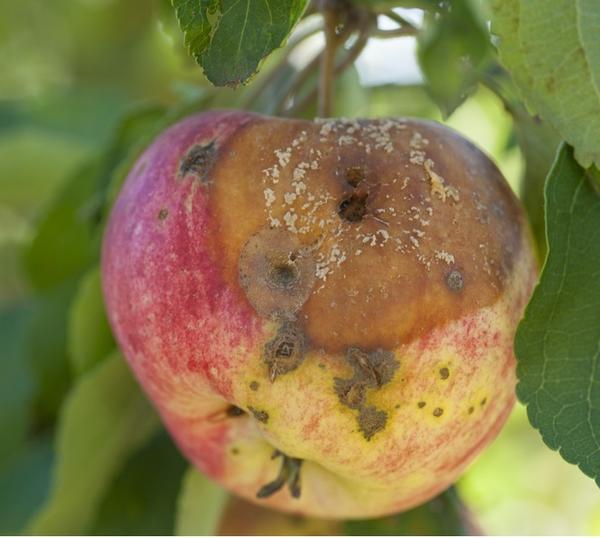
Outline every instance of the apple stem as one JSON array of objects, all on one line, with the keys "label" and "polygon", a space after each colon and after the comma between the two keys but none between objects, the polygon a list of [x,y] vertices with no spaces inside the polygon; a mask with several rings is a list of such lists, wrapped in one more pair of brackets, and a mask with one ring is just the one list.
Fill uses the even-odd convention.
[{"label": "apple stem", "polygon": [[335,56],[339,43],[339,37],[337,34],[337,15],[335,10],[327,5],[323,9],[325,41],[325,47],[321,56],[320,76],[319,81],[318,112],[319,117],[327,117],[331,116],[332,110],[332,103],[335,80],[334,76],[335,66]]}]

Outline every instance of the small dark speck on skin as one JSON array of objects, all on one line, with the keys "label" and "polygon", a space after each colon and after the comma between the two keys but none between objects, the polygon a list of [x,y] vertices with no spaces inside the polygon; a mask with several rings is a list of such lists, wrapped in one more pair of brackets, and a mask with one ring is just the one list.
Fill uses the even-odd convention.
[{"label": "small dark speck on skin", "polygon": [[441,379],[445,380],[448,379],[449,375],[449,369],[445,367],[444,367],[440,369],[439,372]]},{"label": "small dark speck on skin", "polygon": [[160,220],[162,221],[166,219],[168,215],[169,211],[165,208],[161,208],[158,214],[158,220]]},{"label": "small dark speck on skin", "polygon": [[321,363],[319,363],[318,366],[321,369],[325,369],[325,364]]},{"label": "small dark speck on skin", "polygon": [[232,405],[227,408],[226,413],[228,417],[237,417],[242,416],[246,413],[245,412],[244,410],[234,405]]},{"label": "small dark speck on skin", "polygon": [[239,453],[239,449],[237,447],[233,447],[231,450],[231,454],[234,455],[238,455]]},{"label": "small dark speck on skin", "polygon": [[468,413],[468,414],[472,414],[474,412],[474,408],[472,405],[470,408],[469,406]]},{"label": "small dark speck on skin", "polygon": [[250,406],[248,408],[253,415],[255,419],[262,423],[266,424],[267,423],[269,419],[269,415],[266,411],[262,410],[259,410]]},{"label": "small dark speck on skin", "polygon": [[450,272],[446,277],[446,284],[449,289],[453,292],[457,293],[461,291],[464,286],[464,281],[463,276],[461,272],[455,269]]},{"label": "small dark speck on skin", "polygon": [[481,406],[484,406],[486,403],[487,402],[487,398],[483,398],[480,403]]},{"label": "small dark speck on skin", "polygon": [[252,381],[249,386],[251,390],[256,391],[259,389],[260,385],[257,381]]},{"label": "small dark speck on skin", "polygon": [[418,402],[417,406],[420,408],[424,408],[426,406],[426,402],[422,401]]},{"label": "small dark speck on skin", "polygon": [[432,414],[436,417],[440,417],[443,413],[444,412],[442,408],[437,407],[437,408],[434,409]]}]

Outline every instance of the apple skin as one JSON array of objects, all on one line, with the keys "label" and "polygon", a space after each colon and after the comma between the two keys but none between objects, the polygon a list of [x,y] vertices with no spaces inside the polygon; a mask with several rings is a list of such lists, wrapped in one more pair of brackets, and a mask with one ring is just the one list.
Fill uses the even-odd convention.
[{"label": "apple skin", "polygon": [[[104,238],[102,262],[103,287],[110,321],[123,353],[184,455],[206,475],[248,500],[292,513],[330,518],[374,517],[406,510],[432,498],[455,481],[469,463],[496,436],[514,405],[515,363],[512,346],[515,329],[536,280],[537,270],[529,230],[519,204],[499,172],[487,157],[458,134],[433,122],[412,119],[311,122],[267,117],[240,111],[211,111],[182,120],[159,136],[134,165],[114,206]],[[256,493],[279,474],[282,459],[271,457],[274,449],[301,461],[298,499],[288,487],[259,500]]]}]

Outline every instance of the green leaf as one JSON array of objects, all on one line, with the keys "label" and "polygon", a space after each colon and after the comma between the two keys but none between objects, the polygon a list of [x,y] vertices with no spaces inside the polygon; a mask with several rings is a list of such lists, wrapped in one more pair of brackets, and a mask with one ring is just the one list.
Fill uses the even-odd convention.
[{"label": "green leaf", "polygon": [[177,509],[175,533],[179,535],[215,535],[219,522],[228,498],[226,491],[205,477],[195,468],[190,467],[184,477],[182,487],[177,505]]},{"label": "green leaf", "polygon": [[58,286],[54,287],[39,294],[32,301],[32,314],[29,319],[25,335],[27,359],[36,385],[35,402],[36,420],[44,425],[53,420],[69,388],[70,382],[70,370],[67,355],[67,341],[66,328],[69,308],[76,290],[75,282],[69,280]]},{"label": "green leaf", "polygon": [[389,517],[367,520],[352,520],[345,523],[345,532],[349,535],[410,535],[414,536],[421,535],[428,536],[443,535],[447,536],[481,534],[473,522],[470,514],[460,500],[454,488],[450,488],[431,501],[411,510]]},{"label": "green leaf", "polygon": [[25,357],[25,330],[30,313],[30,309],[23,306],[0,312],[0,340],[2,344],[0,354],[0,466],[23,447],[30,425],[32,396],[34,387],[31,373]]},{"label": "green leaf", "polygon": [[80,140],[73,140],[59,134],[28,126],[17,129],[4,131],[0,137],[0,198],[2,205],[16,208],[19,212],[30,214],[40,209],[56,191],[64,181],[83,161],[88,156],[89,150]]},{"label": "green leaf", "polygon": [[25,254],[25,262],[31,282],[36,289],[45,289],[58,284],[67,279],[79,276],[99,259],[102,220],[112,177],[133,151],[156,123],[164,117],[164,108],[156,106],[143,106],[129,112],[121,121],[110,142],[101,155],[90,161],[71,177],[41,219],[31,245]]},{"label": "green leaf", "polygon": [[172,535],[174,527],[176,501],[183,474],[188,465],[163,429],[152,440],[149,444],[132,455],[115,481],[105,495],[90,534],[109,535]]},{"label": "green leaf", "polygon": [[499,46],[500,58],[511,73],[530,107],[552,125],[567,142],[575,148],[575,158],[586,168],[593,164],[600,165],[600,51],[600,20],[597,0],[492,0],[492,31],[499,36]]},{"label": "green leaf", "polygon": [[183,32],[186,46],[203,70],[206,76],[216,86],[235,86],[244,82],[258,70],[261,61],[274,50],[280,47],[302,15],[307,4],[306,0],[172,0],[180,26]]},{"label": "green leaf", "polygon": [[127,365],[120,354],[115,353],[83,377],[70,394],[63,407],[58,427],[56,445],[56,465],[49,497],[26,531],[31,534],[84,534],[92,523],[103,496],[115,475],[133,452],[145,443],[156,430],[158,423],[156,416],[131,374]]},{"label": "green leaf", "polygon": [[548,124],[537,117],[530,116],[523,105],[513,108],[514,127],[517,139],[525,161],[525,169],[520,191],[520,197],[527,211],[529,221],[537,243],[541,259],[543,259],[546,249],[544,205],[543,201],[545,180],[552,165],[560,142],[558,135]]},{"label": "green leaf", "polygon": [[424,28],[418,35],[418,47],[417,51],[419,62],[427,83],[427,87],[445,117],[449,116],[468,96],[475,88],[478,73],[490,58],[491,45],[489,34],[472,0],[455,0],[447,10],[442,11],[439,15],[429,14],[425,17]]},{"label": "green leaf", "polygon": [[517,396],[526,404],[530,421],[540,432],[547,445],[560,453],[565,460],[576,465],[600,485],[600,280],[600,198],[586,172],[576,162],[571,148],[563,144],[545,187],[548,254],[540,281],[526,310],[525,317],[518,328],[515,343],[515,350],[518,361],[518,377]]},{"label": "green leaf", "polygon": [[22,451],[15,459],[11,460],[10,465],[0,469],[0,535],[14,535],[22,532],[28,520],[42,504],[49,488],[53,458],[52,446],[50,440],[42,438]]},{"label": "green leaf", "polygon": [[99,168],[97,162],[92,161],[78,171],[66,184],[57,198],[39,224],[30,247],[25,253],[25,263],[32,285],[39,290],[48,289],[70,278],[80,275],[94,260],[97,255],[94,251],[92,240],[93,239],[94,215],[96,211],[97,202],[94,198],[96,180]]},{"label": "green leaf", "polygon": [[95,267],[86,274],[81,281],[77,293],[70,308],[68,332],[68,341],[69,357],[72,363],[73,371],[78,375],[84,373],[107,356],[110,351],[115,348],[115,342],[107,319],[101,287],[100,267]]}]

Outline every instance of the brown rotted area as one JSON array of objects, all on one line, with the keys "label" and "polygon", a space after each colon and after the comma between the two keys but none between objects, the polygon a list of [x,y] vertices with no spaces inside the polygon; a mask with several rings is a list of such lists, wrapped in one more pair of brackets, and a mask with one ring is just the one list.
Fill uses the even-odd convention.
[{"label": "brown rotted area", "polygon": [[[457,318],[495,302],[503,292],[521,245],[523,218],[517,202],[495,166],[479,150],[448,129],[429,122],[413,120],[366,122],[312,122],[259,117],[242,128],[219,149],[219,158],[211,169],[210,202],[215,221],[213,233],[216,258],[230,283],[264,318],[293,320],[311,347],[342,355],[350,346],[365,350],[392,349]],[[349,401],[360,401],[360,394],[348,393]]]}]

